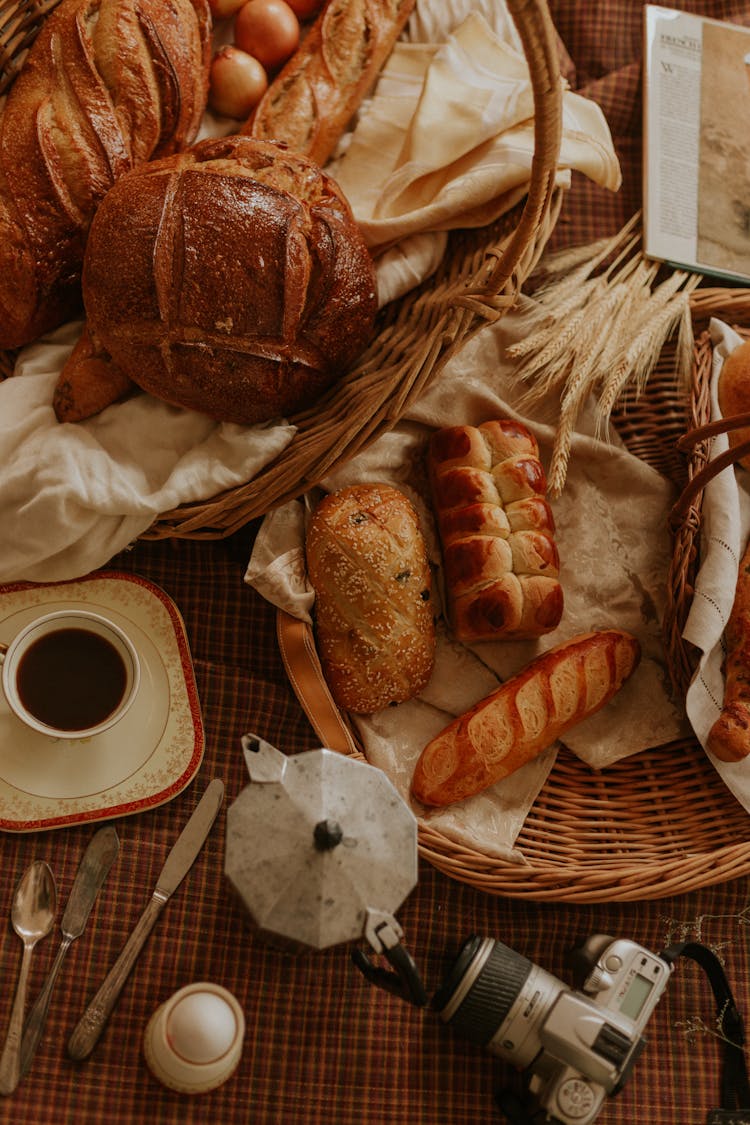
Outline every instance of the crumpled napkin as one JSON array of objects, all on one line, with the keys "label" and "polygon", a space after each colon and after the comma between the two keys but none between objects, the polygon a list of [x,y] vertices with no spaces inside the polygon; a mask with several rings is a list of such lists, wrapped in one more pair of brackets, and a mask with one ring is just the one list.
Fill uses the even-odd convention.
[{"label": "crumpled napkin", "polygon": [[[702,503],[701,564],[695,580],[695,591],[683,633],[684,638],[697,647],[701,654],[696,672],[686,695],[686,711],[696,736],[704,748],[710,729],[720,712],[724,693],[724,680],[722,670],[724,630],[733,604],[739,566],[750,532],[750,478],[743,466],[728,467],[710,480],[705,489]],[[724,359],[742,343],[742,338],[730,327],[718,319],[712,319],[709,326],[713,347],[713,365],[710,389],[711,421],[721,417],[717,394],[718,382]],[[734,763],[722,762],[706,751],[722,779],[743,807],[750,811],[750,759]],[[727,434],[719,434],[712,440],[711,459],[717,457],[729,447]]]},{"label": "crumpled napkin", "polygon": [[[343,155],[329,168],[347,196],[367,242],[376,253],[415,234],[488,224],[519,201],[528,189],[534,148],[534,104],[529,67],[508,19],[495,31],[480,12],[471,12],[443,42],[398,42],[380,76],[375,94],[363,112]],[[572,168],[585,174],[597,184],[616,191],[622,178],[606,120],[596,103],[566,90],[563,96],[563,134],[557,182],[567,186]]]},{"label": "crumpled napkin", "polygon": [[52,395],[57,376],[81,329],[73,322],[21,352],[14,376],[0,383],[0,513],[0,582],[23,580],[46,582],[77,578],[102,565],[144,533],[159,515],[181,504],[210,498],[244,483],[281,452],[294,435],[295,427],[285,423],[249,428],[214,421],[199,413],[175,408],[144,394],[110,407],[84,423],[58,424],[53,412]]},{"label": "crumpled napkin", "polygon": [[[684,716],[671,699],[660,628],[671,549],[666,518],[674,500],[671,483],[614,442],[596,440],[592,410],[582,415],[573,439],[569,476],[563,495],[553,503],[565,601],[563,620],[554,632],[538,640],[458,645],[439,621],[436,665],[431,681],[419,698],[370,716],[353,716],[368,761],[384,770],[407,801],[416,758],[432,736],[539,653],[561,641],[595,628],[620,627],[637,634],[644,652],[639,668],[609,706],[565,734],[564,743],[595,770],[645,748],[665,743],[688,733]],[[425,444],[433,428],[453,424],[477,424],[492,417],[514,416],[534,431],[547,464],[555,434],[556,403],[549,401],[530,414],[521,413],[514,364],[504,357],[507,346],[531,332],[540,314],[534,302],[523,299],[520,310],[481,330],[450,362],[396,427],[322,483],[326,491],[359,481],[386,480],[406,493],[417,509],[436,577],[436,602],[440,605],[440,550],[424,473]],[[555,747],[487,791],[444,810],[427,810],[413,803],[418,818],[466,847],[521,861],[513,845],[534,800],[555,761]],[[265,517],[247,568],[245,580],[275,605],[304,620],[314,620],[314,597],[306,576],[304,557],[305,505],[297,501]]]}]

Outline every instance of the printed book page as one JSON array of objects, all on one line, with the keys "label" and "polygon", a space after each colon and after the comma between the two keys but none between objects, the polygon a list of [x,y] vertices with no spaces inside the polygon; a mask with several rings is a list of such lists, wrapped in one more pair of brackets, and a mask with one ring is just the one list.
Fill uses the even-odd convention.
[{"label": "printed book page", "polygon": [[647,256],[696,271],[740,281],[750,281],[750,33],[750,29],[654,5],[645,6],[644,93],[644,248]]}]

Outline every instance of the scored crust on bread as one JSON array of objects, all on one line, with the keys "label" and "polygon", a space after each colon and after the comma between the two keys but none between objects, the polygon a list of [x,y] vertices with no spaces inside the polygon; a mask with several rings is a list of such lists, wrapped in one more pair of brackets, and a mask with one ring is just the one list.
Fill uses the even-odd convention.
[{"label": "scored crust on bread", "polygon": [[89,329],[95,345],[144,390],[162,400],[228,422],[251,425],[307,408],[350,368],[371,337],[377,306],[374,266],[348,204],[337,185],[314,162],[273,143],[236,136],[201,141],[185,152],[152,162],[121,177],[105,197],[92,223],[83,268],[83,291]]},{"label": "scored crust on bread", "polygon": [[307,572],[315,593],[315,633],[318,652],[327,683],[337,704],[346,711],[368,714],[416,696],[426,685],[432,673],[435,653],[435,632],[431,594],[431,572],[417,514],[406,495],[389,485],[376,483],[349,486],[329,495],[315,508],[306,535]]},{"label": "scored crust on bread", "polygon": [[450,426],[433,433],[427,456],[434,511],[442,547],[447,612],[453,635],[462,642],[536,637],[552,631],[559,624],[563,609],[563,593],[559,578],[559,556],[554,537],[554,519],[546,497],[546,478],[535,439],[525,426],[506,418],[475,426]]},{"label": "scored crust on bread", "polygon": [[610,701],[639,664],[641,650],[637,638],[622,630],[607,630],[579,635],[547,651],[453,722],[423,748],[412,779],[412,795],[427,806],[444,806],[480,793],[536,757],[574,725],[598,711]]},{"label": "scored crust on bread", "polygon": [[297,50],[275,78],[241,131],[259,139],[282,141],[294,151],[309,156],[320,164],[325,164],[349,122],[371,89],[414,7],[416,0],[329,0]]},{"label": "scored crust on bread", "polygon": [[9,93],[0,121],[0,348],[17,348],[81,312],[80,272],[89,224],[103,196],[122,174],[146,161],[186,147],[195,139],[205,107],[211,46],[211,19],[207,0],[64,0],[47,16]]}]

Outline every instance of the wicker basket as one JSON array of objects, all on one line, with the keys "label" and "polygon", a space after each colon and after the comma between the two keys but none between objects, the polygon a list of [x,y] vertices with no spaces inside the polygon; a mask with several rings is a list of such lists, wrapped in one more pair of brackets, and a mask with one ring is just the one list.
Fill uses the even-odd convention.
[{"label": "wicker basket", "polygon": [[[420,826],[421,853],[440,870],[489,893],[546,901],[587,903],[659,899],[750,874],[750,817],[727,789],[697,740],[691,737],[642,752],[597,773],[563,748],[516,841],[525,864],[504,863],[454,845],[426,827]],[[694,667],[694,655],[687,650],[680,634],[689,610],[697,564],[702,492],[690,486],[707,460],[707,442],[702,442],[683,455],[678,444],[692,430],[708,421],[708,388],[712,356],[706,324],[713,315],[740,329],[742,322],[750,326],[750,289],[699,289],[691,296],[696,342],[692,384],[688,390],[676,384],[674,348],[667,345],[644,393],[627,395],[614,422],[628,449],[672,480],[683,503],[675,505],[672,529],[674,552],[667,584],[667,606],[664,623],[665,650],[678,697],[683,698]]]},{"label": "wicker basket", "polygon": [[[750,874],[750,817],[726,787],[696,739],[686,738],[636,754],[597,772],[563,747],[515,842],[523,863],[508,862],[460,845],[421,821],[418,833],[420,854],[441,871],[489,894],[540,901],[585,903],[659,899]],[[699,443],[687,457],[678,448],[688,432],[707,421],[711,350],[706,327],[710,316],[750,324],[750,290],[700,289],[691,298],[697,343],[691,388],[676,383],[674,346],[668,343],[643,393],[627,392],[614,421],[628,449],[671,480],[683,502],[675,507],[673,562],[667,580],[667,604],[664,623],[665,651],[678,695],[682,699],[693,668],[691,653],[685,651],[680,632],[689,608],[697,559],[701,495],[690,487],[706,460],[706,443]],[[352,725],[335,711],[333,702],[324,735],[329,745],[364,759]],[[307,642],[309,659],[316,661],[311,635]],[[321,715],[307,711],[314,723]],[[291,679],[304,706],[303,694]]]},{"label": "wicker basket", "polygon": [[[201,503],[188,504],[160,516],[144,538],[221,538],[289,499],[299,496],[333,469],[389,430],[462,344],[482,326],[501,317],[512,304],[547,243],[560,209],[561,193],[554,185],[561,130],[562,97],[557,40],[545,0],[506,0],[524,46],[533,86],[535,111],[535,146],[530,185],[525,203],[494,226],[452,235],[442,270],[425,285],[381,310],[372,342],[355,367],[327,396],[291,419],[298,431],[281,456],[245,485]],[[42,19],[59,0],[0,0],[0,91],[7,87],[18,70],[18,61]],[[0,352],[0,376],[11,373],[14,356]]]}]

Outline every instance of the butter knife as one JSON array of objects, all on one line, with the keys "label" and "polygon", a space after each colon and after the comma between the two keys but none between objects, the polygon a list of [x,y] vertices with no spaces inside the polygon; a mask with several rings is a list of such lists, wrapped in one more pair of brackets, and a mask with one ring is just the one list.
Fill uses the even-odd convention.
[{"label": "butter knife", "polygon": [[116,1004],[123,987],[145,942],[168,900],[178,887],[198,856],[220,809],[224,793],[224,783],[216,777],[209,784],[196,808],[173,846],[161,871],[151,898],[117,959],[71,1034],[67,1048],[71,1059],[82,1060],[88,1056],[98,1040]]},{"label": "butter knife", "polygon": [[24,1024],[20,1060],[20,1072],[22,1077],[28,1073],[44,1029],[51,997],[58,973],[71,943],[83,933],[96,898],[118,853],[120,845],[118,836],[114,826],[108,825],[98,831],[90,841],[79,865],[61,922],[62,941],[44,984],[31,1009]]}]

